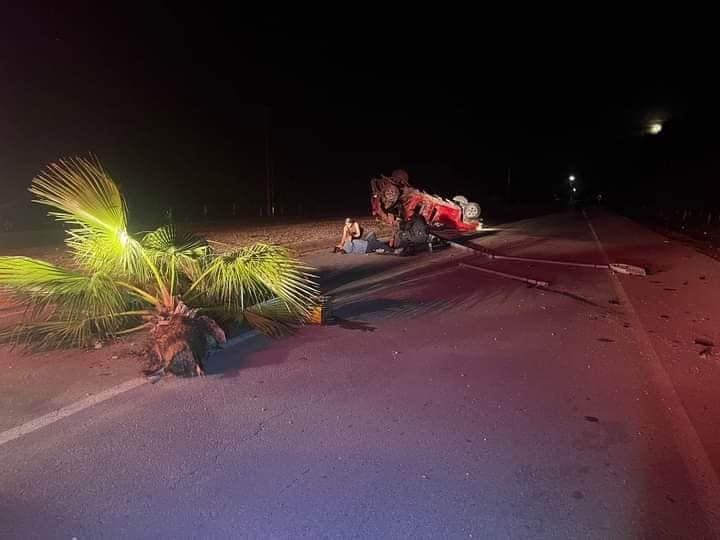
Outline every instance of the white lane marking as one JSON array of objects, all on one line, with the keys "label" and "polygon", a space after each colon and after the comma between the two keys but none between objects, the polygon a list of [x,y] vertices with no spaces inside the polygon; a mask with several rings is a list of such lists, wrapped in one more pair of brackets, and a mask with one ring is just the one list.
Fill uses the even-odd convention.
[{"label": "white lane marking", "polygon": [[149,381],[146,377],[141,377],[130,380],[71,404],[29,421],[24,424],[0,433],[0,446],[19,438],[90,407],[96,405],[148,382]]},{"label": "white lane marking", "polygon": [[[708,525],[711,531],[720,531],[720,480],[699,437],[670,377],[652,343],[634,307],[621,282],[614,272],[609,271],[611,281],[619,300],[626,308],[626,313],[636,336],[641,354],[650,360],[646,365],[653,384],[659,391],[675,442],[679,450],[701,507],[708,519]],[[605,260],[609,262],[607,254],[587,214],[582,211],[597,246]]]},{"label": "white lane marking", "polygon": [[[61,420],[114,397],[151,381],[151,379],[144,377],[139,377],[127,381],[91,396],[34,419],[23,424],[0,433],[0,446]],[[250,331],[228,341],[222,348],[231,347],[259,335],[257,331]]]}]

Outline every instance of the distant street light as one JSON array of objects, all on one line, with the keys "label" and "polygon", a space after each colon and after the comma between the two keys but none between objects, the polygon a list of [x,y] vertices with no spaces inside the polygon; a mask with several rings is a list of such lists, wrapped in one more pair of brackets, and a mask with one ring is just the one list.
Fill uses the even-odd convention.
[{"label": "distant street light", "polygon": [[663,127],[662,123],[658,122],[652,122],[654,123],[650,123],[647,127],[647,132],[652,135],[656,135],[660,133],[662,131]]},{"label": "distant street light", "polygon": [[573,187],[572,190],[573,194],[574,193],[577,191],[576,187]]},{"label": "distant street light", "polygon": [[575,176],[574,175],[570,175],[569,177],[569,181],[572,182],[576,181],[575,180]]}]

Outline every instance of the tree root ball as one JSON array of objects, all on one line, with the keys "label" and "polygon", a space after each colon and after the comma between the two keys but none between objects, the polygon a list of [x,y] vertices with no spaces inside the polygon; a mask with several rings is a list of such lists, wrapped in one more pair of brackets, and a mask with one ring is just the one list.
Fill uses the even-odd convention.
[{"label": "tree root ball", "polygon": [[155,351],[165,371],[178,376],[190,377],[204,374],[204,363],[214,349],[227,340],[223,331],[215,321],[209,317],[189,315],[185,313],[173,313],[169,319],[160,322],[151,330],[155,340]]}]

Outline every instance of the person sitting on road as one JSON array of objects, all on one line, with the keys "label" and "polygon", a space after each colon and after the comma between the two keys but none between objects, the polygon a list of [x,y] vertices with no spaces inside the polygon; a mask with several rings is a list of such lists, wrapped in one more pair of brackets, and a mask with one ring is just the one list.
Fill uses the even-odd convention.
[{"label": "person sitting on road", "polygon": [[360,239],[363,233],[362,228],[357,221],[355,221],[350,218],[346,218],[344,225],[340,242],[335,247],[333,251],[334,253],[342,250],[345,245],[349,240]]},{"label": "person sitting on road", "polygon": [[373,232],[368,234],[366,239],[359,238],[347,240],[343,246],[341,252],[347,254],[353,253],[351,254],[380,253],[391,253],[392,250],[388,244],[378,240],[375,233]]}]

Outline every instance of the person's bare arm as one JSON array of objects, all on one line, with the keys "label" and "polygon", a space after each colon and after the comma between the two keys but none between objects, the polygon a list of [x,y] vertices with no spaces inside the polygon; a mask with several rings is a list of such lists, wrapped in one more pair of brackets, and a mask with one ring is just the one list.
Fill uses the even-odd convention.
[{"label": "person's bare arm", "polygon": [[351,233],[352,237],[356,238],[360,237],[360,228],[358,223],[354,222],[352,225],[351,229]]}]

